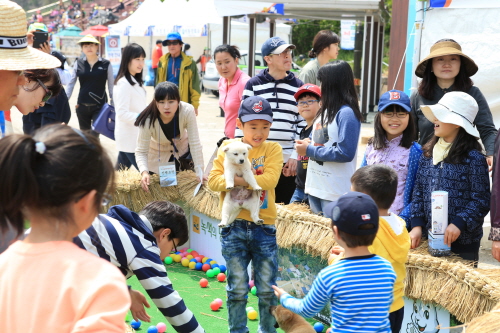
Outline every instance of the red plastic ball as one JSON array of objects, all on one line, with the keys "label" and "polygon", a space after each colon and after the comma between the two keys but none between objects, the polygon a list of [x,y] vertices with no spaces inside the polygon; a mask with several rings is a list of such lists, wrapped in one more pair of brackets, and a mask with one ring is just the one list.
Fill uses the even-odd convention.
[{"label": "red plastic ball", "polygon": [[220,282],[224,282],[226,279],[226,275],[223,273],[219,273],[217,276],[217,280]]},{"label": "red plastic ball", "polygon": [[218,302],[216,301],[214,301],[210,303],[210,307],[212,311],[216,311],[219,310],[220,306]]},{"label": "red plastic ball", "polygon": [[209,283],[207,279],[203,278],[202,278],[199,283],[202,288],[206,288],[207,287]]},{"label": "red plastic ball", "polygon": [[209,264],[205,264],[202,266],[202,270],[205,272],[208,271],[211,267]]}]

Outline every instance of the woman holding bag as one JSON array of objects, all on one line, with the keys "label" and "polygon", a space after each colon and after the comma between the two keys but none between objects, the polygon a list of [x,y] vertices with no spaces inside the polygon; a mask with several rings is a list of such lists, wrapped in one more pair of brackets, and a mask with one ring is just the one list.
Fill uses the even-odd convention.
[{"label": "woman holding bag", "polygon": [[202,147],[199,137],[195,111],[191,104],[181,101],[179,91],[176,84],[167,81],[156,85],[154,99],[138,117],[134,125],[139,127],[139,135],[135,155],[139,171],[142,175],[141,186],[147,192],[151,173],[159,173],[160,168],[171,165],[175,165],[175,171],[193,170],[202,181],[204,165]]},{"label": "woman holding bag", "polygon": [[143,85],[143,79],[142,74],[146,55],[144,49],[139,45],[135,43],[130,43],[123,50],[119,71],[114,84],[113,93],[115,100],[115,110],[116,114],[115,127],[115,138],[117,150],[119,151],[116,169],[129,168],[133,165],[138,171],[135,154],[139,129],[134,124],[138,116],[147,107],[146,91]]}]

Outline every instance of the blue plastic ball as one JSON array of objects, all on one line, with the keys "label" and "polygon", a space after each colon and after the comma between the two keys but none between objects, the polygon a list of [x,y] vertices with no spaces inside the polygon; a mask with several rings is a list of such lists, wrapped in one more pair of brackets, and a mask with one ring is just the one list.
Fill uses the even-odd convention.
[{"label": "blue plastic ball", "polygon": [[220,267],[219,266],[218,264],[212,264],[211,267],[212,269],[216,267]]},{"label": "blue plastic ball", "polygon": [[226,271],[227,270],[225,265],[219,265],[219,270],[220,268],[221,273],[225,273]]},{"label": "blue plastic ball", "polygon": [[140,328],[141,324],[141,322],[139,319],[138,321],[132,320],[130,323],[130,324],[133,329],[137,329]]},{"label": "blue plastic ball", "polygon": [[147,331],[149,333],[158,333],[158,328],[155,326],[150,326]]},{"label": "blue plastic ball", "polygon": [[199,262],[197,264],[196,262],[195,269],[198,270],[202,270],[203,264]]},{"label": "blue plastic ball", "polygon": [[190,262],[194,262],[197,263],[197,260],[193,258],[193,259],[190,260]]},{"label": "blue plastic ball", "polygon": [[315,331],[319,333],[319,332],[323,332],[324,328],[324,325],[322,323],[318,322],[316,322],[313,327],[315,330]]}]

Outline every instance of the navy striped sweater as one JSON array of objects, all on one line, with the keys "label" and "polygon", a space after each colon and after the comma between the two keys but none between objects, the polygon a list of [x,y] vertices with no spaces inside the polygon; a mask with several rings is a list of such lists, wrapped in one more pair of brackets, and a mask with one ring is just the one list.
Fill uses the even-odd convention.
[{"label": "navy striped sweater", "polygon": [[[303,82],[299,79],[291,72],[287,72],[287,77],[276,81],[269,73],[269,69],[266,68],[247,82],[244,90],[242,99],[252,96],[260,96],[269,102],[273,111],[273,123],[267,140],[277,142],[282,146],[284,162],[286,163],[290,157],[297,158],[295,154],[291,156],[294,150],[295,139],[299,139],[301,130],[306,127],[306,122],[299,114],[294,95]],[[235,134],[235,138],[243,137],[243,132],[237,128]]]},{"label": "navy striped sweater", "polygon": [[110,262],[119,268],[126,278],[136,275],[141,284],[161,312],[177,332],[186,333],[204,333],[203,329],[199,324],[191,311],[187,308],[179,294],[174,290],[172,284],[167,275],[165,267],[160,257],[160,252],[149,221],[143,221],[138,215],[122,205],[110,207],[108,214],[102,214],[97,217],[89,228],[74,238],[74,243],[80,247]]},{"label": "navy striped sweater", "polygon": [[297,299],[288,294],[281,295],[280,301],[283,306],[304,317],[311,317],[320,311],[329,302],[331,306],[332,323],[330,324],[334,333],[347,332],[352,333],[373,332],[390,333],[389,310],[393,300],[393,288],[396,276],[391,264],[382,257],[373,254],[367,256],[344,258],[325,268],[316,277],[310,290],[304,299]]}]

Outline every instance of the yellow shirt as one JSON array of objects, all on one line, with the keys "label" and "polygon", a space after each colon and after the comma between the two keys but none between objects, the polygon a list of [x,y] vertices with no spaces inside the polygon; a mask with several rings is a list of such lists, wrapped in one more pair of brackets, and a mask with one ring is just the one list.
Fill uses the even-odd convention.
[{"label": "yellow shirt", "polygon": [[404,306],[404,302],[403,298],[404,294],[404,281],[406,274],[405,262],[406,262],[411,243],[408,231],[406,229],[405,221],[396,215],[392,214],[402,225],[402,231],[398,236],[394,231],[388,222],[382,217],[379,218],[379,229],[372,245],[367,248],[373,254],[379,255],[391,263],[397,276],[394,286],[394,300],[389,311],[392,312],[398,310]]},{"label": "yellow shirt", "polygon": [[[279,180],[283,163],[282,148],[278,143],[274,142],[265,141],[260,146],[250,149],[248,157],[252,166],[258,174],[254,176],[258,184],[263,190],[261,198],[261,207],[259,217],[264,220],[264,224],[274,224],[277,215],[275,201],[275,189]],[[232,140],[226,140],[221,146],[218,151],[217,158],[213,161],[213,166],[208,179],[208,185],[211,190],[221,192],[220,201],[220,208],[227,192],[223,166],[225,155],[223,151],[223,147],[232,142],[241,141],[241,139],[234,139]],[[248,210],[243,209],[236,218],[252,221]]]}]

